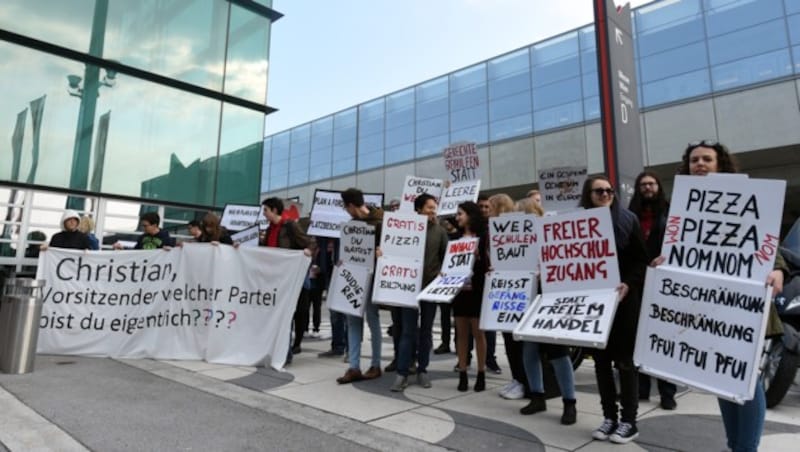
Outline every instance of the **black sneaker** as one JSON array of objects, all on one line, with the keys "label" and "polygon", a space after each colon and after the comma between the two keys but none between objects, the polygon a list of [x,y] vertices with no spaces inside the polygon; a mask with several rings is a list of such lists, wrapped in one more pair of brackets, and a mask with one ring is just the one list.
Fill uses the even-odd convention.
[{"label": "black sneaker", "polygon": [[442,354],[447,354],[451,353],[451,350],[448,344],[443,343],[435,349],[433,353],[437,355]]},{"label": "black sneaker", "polygon": [[384,370],[386,372],[394,372],[398,369],[397,368],[396,360],[392,360],[389,365],[386,366]]},{"label": "black sneaker", "polygon": [[592,437],[595,439],[604,441],[609,439],[610,435],[616,431],[617,427],[617,422],[613,420],[609,419],[605,419],[602,425],[599,427],[592,433]]},{"label": "black sneaker", "polygon": [[323,358],[340,357],[344,355],[344,351],[336,351],[331,349],[327,351],[318,353],[318,358]]},{"label": "black sneaker", "polygon": [[661,400],[660,405],[662,409],[667,410],[675,410],[677,406],[677,404],[674,398],[672,397],[662,397]]},{"label": "black sneaker", "polygon": [[638,437],[638,430],[635,425],[625,422],[620,422],[617,427],[616,431],[609,436],[609,440],[614,443],[620,444],[624,444],[630,442]]},{"label": "black sneaker", "polygon": [[496,362],[488,362],[487,361],[486,366],[492,373],[497,374],[501,374],[502,372],[501,368],[499,366]]}]

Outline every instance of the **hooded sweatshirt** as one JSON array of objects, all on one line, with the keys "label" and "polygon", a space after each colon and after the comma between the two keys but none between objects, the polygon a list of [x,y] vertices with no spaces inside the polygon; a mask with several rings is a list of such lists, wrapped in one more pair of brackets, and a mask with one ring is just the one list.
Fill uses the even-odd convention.
[{"label": "hooded sweatshirt", "polygon": [[[51,240],[50,245],[52,247],[76,249],[91,249],[91,243],[87,235],[81,232],[77,229],[77,225],[80,221],[80,217],[76,211],[72,210],[65,210],[61,220],[62,231],[54,235]],[[66,229],[65,222],[72,217],[77,221],[75,229],[71,231]]]}]

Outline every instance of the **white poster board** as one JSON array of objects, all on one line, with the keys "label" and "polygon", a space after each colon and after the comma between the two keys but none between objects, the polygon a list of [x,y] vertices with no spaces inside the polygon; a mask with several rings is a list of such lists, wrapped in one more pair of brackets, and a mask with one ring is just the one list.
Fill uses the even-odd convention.
[{"label": "white poster board", "polygon": [[384,256],[389,257],[403,257],[417,259],[424,257],[427,226],[428,220],[427,216],[412,213],[390,212],[385,212],[383,218],[382,229],[380,241],[381,250]]},{"label": "white poster board", "polygon": [[752,399],[757,378],[772,290],[761,282],[749,281],[661,266],[657,268],[648,268],[633,360],[641,367],[640,371],[681,384],[685,384],[714,394],[722,398],[739,403]]},{"label": "white poster board", "polygon": [[[314,236],[336,238],[340,238],[340,228],[342,223],[349,221],[351,217],[344,208],[344,204],[341,197],[341,191],[325,190],[316,189],[314,196],[314,200],[310,216],[310,221],[308,231],[308,235]],[[364,193],[364,201],[367,206],[381,208],[383,203],[383,194],[372,194]]]},{"label": "white poster board", "polygon": [[341,235],[339,243],[339,260],[346,265],[359,266],[367,268],[370,273],[374,270],[375,252],[375,226],[370,225],[363,221],[352,220],[343,224],[341,228]]},{"label": "white poster board", "polygon": [[537,234],[541,242],[540,251],[542,293],[573,292],[578,284],[582,290],[616,288],[620,283],[618,259],[612,222],[609,208],[602,207],[575,211],[553,216],[542,217],[538,223],[539,227]]},{"label": "white poster board", "polygon": [[434,197],[438,203],[442,194],[443,186],[443,181],[440,179],[425,178],[410,175],[405,178],[399,211],[414,212],[414,202],[419,195],[426,193]]},{"label": "white poster board", "polygon": [[666,258],[665,265],[763,282],[773,269],[775,255],[779,245],[779,234],[782,215],[786,182],[782,180],[750,179],[737,175],[710,175],[706,176],[676,176],[661,255]]},{"label": "white poster board", "polygon": [[587,167],[583,166],[563,167],[539,170],[539,184],[543,208],[549,212],[562,212],[571,211],[577,209],[580,201],[582,189],[587,177]]},{"label": "white poster board", "polygon": [[258,206],[231,204],[226,204],[223,211],[220,221],[220,225],[230,231],[240,231],[250,227],[258,222],[260,217],[262,217],[262,207]]},{"label": "white poster board", "polygon": [[467,180],[453,183],[445,189],[440,200],[437,214],[440,216],[447,216],[456,214],[459,204],[468,201],[476,202],[480,191],[480,180]]},{"label": "white poster board", "polygon": [[536,288],[536,274],[532,271],[490,271],[486,276],[486,282],[484,291],[479,324],[482,331],[494,331],[509,332],[513,331],[520,321],[533,299]]},{"label": "white poster board", "polygon": [[373,288],[373,302],[378,304],[418,309],[417,294],[421,291],[423,260],[401,257],[393,257],[381,256],[377,262]]},{"label": "white poster board", "polygon": [[369,269],[365,266],[346,264],[334,267],[334,271],[329,287],[327,300],[328,308],[334,311],[357,317],[362,317],[364,310],[366,297],[368,296],[369,289],[368,285],[371,281]]},{"label": "white poster board", "polygon": [[519,340],[566,345],[584,346],[601,349],[605,349],[612,326],[617,305],[617,291],[613,288],[602,289],[565,291],[552,294],[543,294],[537,297],[532,307],[525,315],[514,331],[514,337]]},{"label": "white poster board", "polygon": [[458,142],[450,145],[443,150],[445,169],[449,176],[450,181],[456,182],[480,179],[480,169],[478,152],[476,143],[472,142]]},{"label": "white poster board", "polygon": [[460,292],[464,285],[470,282],[471,275],[454,275],[450,276],[444,275],[440,275],[425,287],[421,293],[417,296],[417,300],[422,301],[445,303],[450,303],[455,296]]},{"label": "white poster board", "polygon": [[257,247],[259,244],[259,227],[257,224],[245,229],[231,235],[231,238],[234,244],[243,247]]},{"label": "white poster board", "polygon": [[449,241],[441,270],[441,275],[428,284],[416,299],[421,300],[448,303],[458,294],[465,284],[470,282],[479,243],[477,236]]},{"label": "white poster board", "polygon": [[537,215],[513,213],[489,218],[490,263],[494,270],[517,270],[538,271],[538,264],[539,254],[536,230]]}]

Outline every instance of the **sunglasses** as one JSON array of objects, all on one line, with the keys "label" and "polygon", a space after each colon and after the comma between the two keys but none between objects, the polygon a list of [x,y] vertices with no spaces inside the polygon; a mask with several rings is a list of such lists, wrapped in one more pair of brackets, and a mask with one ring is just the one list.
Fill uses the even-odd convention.
[{"label": "sunglasses", "polygon": [[720,143],[716,140],[710,139],[703,139],[705,140],[693,141],[688,143],[688,147],[690,148],[694,148],[702,146],[702,147],[706,147],[713,148],[713,147],[718,145]]},{"label": "sunglasses", "polygon": [[613,196],[614,194],[614,190],[610,188],[605,189],[601,188],[595,188],[597,189],[592,189],[591,192],[598,196],[601,196],[605,194],[609,196]]}]

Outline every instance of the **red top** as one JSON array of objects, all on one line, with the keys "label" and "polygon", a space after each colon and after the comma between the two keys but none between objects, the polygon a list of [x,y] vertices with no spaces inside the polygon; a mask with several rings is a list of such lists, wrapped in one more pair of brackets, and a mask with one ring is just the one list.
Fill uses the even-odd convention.
[{"label": "red top", "polygon": [[649,237],[651,231],[654,225],[655,216],[652,210],[648,209],[644,209],[641,213],[640,220],[641,227],[643,236],[645,241],[647,241]]},{"label": "red top", "polygon": [[278,247],[278,239],[280,231],[283,225],[285,220],[281,219],[278,224],[270,224],[267,234],[266,242],[266,246],[271,247]]}]

